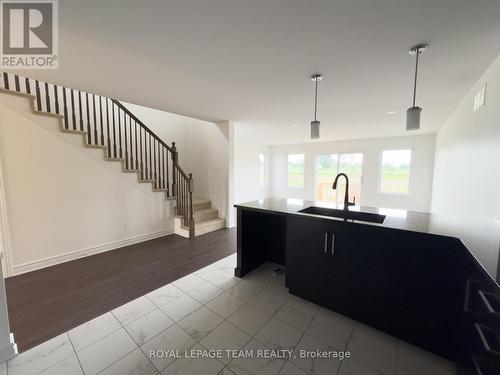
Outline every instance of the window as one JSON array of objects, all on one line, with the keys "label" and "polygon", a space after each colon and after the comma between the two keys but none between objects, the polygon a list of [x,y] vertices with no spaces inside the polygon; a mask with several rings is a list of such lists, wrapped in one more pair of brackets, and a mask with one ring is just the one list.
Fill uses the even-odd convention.
[{"label": "window", "polygon": [[259,158],[258,170],[259,186],[261,189],[265,189],[267,185],[267,158],[265,154],[259,154],[258,158]]},{"label": "window", "polygon": [[318,155],[316,161],[316,200],[324,202],[336,202],[336,191],[332,189],[332,185],[338,170],[338,154],[327,154],[325,155]]},{"label": "window", "polygon": [[304,161],[305,159],[304,154],[289,154],[287,161],[287,186],[290,188],[304,188]]},{"label": "window", "polygon": [[343,203],[345,188],[345,179],[341,177],[337,189],[333,191],[332,186],[337,173],[345,173],[349,178],[349,198],[351,202],[355,199],[358,204],[361,198],[362,170],[363,154],[359,153],[351,154],[334,154],[318,155],[316,161],[316,200],[324,202]]},{"label": "window", "polygon": [[380,181],[380,192],[398,194],[409,194],[409,189],[410,170],[411,162],[411,150],[384,150],[382,153]]}]

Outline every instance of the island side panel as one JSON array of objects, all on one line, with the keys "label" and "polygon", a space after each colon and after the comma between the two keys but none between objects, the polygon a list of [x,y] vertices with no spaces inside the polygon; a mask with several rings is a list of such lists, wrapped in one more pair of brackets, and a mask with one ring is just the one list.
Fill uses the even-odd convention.
[{"label": "island side panel", "polygon": [[253,211],[238,207],[237,210],[237,266],[235,269],[235,276],[242,277],[267,261],[273,262],[281,265],[285,265],[286,244],[286,216],[269,213]]}]

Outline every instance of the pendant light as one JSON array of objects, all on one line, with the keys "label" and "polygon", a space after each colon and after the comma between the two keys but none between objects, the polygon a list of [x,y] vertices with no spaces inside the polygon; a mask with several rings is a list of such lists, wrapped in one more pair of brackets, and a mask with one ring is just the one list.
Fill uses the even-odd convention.
[{"label": "pendant light", "polygon": [[320,121],[317,121],[317,104],[318,86],[318,82],[324,77],[320,74],[314,74],[311,76],[311,80],[315,82],[315,90],[314,111],[314,119],[311,123],[311,139],[318,139],[320,136]]},{"label": "pendant light", "polygon": [[409,54],[413,56],[414,55],[416,56],[415,75],[414,79],[413,100],[413,106],[407,110],[406,130],[416,130],[420,129],[420,116],[422,108],[415,105],[416,101],[416,95],[417,79],[418,69],[419,55],[424,52],[428,49],[428,45],[424,44],[420,44],[413,47],[409,50]]}]

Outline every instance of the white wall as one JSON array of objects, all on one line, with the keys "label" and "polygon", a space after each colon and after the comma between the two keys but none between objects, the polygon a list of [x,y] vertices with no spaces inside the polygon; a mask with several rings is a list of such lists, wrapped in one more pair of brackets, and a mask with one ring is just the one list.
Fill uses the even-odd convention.
[{"label": "white wall", "polygon": [[[235,132],[235,145],[234,156],[235,180],[234,203],[241,203],[254,200],[268,196],[270,181],[270,175],[269,171],[270,161],[270,146],[265,145],[239,136],[239,125],[236,123]],[[267,167],[266,186],[262,189],[259,184],[259,154],[264,154],[267,159]]]},{"label": "white wall", "polygon": [[[467,212],[467,215],[500,219],[500,63],[499,56],[488,70],[482,75],[439,131],[436,138],[435,164],[432,203],[432,210],[436,212],[455,214]],[[474,95],[487,83],[486,105],[475,112],[473,111]]]},{"label": "white wall", "polygon": [[[363,153],[363,179],[361,204],[366,206],[396,208],[418,211],[429,211],[430,207],[434,157],[434,135],[421,135],[415,136],[358,140],[273,146],[271,148],[271,195],[275,197],[284,197],[314,200],[314,181],[315,159],[317,154],[338,153]],[[388,149],[412,149],[412,160],[410,180],[410,193],[406,195],[392,195],[379,192],[379,177],[382,151]],[[305,153],[305,187],[299,190],[287,188],[286,177],[287,153]]]},{"label": "white wall", "polygon": [[66,134],[59,132],[56,118],[31,114],[27,99],[7,94],[0,94],[0,158],[9,229],[9,242],[11,257],[11,267],[18,273],[155,237],[173,232],[173,215],[171,203],[166,201],[163,193],[153,193],[150,186],[137,183],[137,175],[122,173],[119,162],[104,162],[102,150],[84,148],[81,135]]}]

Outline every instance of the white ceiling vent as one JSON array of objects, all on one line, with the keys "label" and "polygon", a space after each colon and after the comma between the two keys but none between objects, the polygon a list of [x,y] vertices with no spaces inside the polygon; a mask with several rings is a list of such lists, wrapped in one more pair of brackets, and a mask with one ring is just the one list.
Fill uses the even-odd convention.
[{"label": "white ceiling vent", "polygon": [[479,92],[477,92],[474,98],[474,104],[473,109],[474,111],[478,111],[481,107],[485,106],[486,102],[486,94],[487,84],[485,84]]}]

